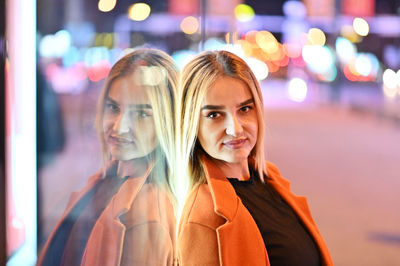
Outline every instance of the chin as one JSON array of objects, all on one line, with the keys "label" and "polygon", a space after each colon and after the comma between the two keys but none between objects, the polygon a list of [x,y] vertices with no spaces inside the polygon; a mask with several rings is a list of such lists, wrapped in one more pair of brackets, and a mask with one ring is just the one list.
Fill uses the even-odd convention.
[{"label": "chin", "polygon": [[117,153],[111,153],[112,157],[117,160],[122,161],[127,161],[143,157],[143,155],[137,154],[133,154]]},{"label": "chin", "polygon": [[225,156],[222,160],[228,163],[240,163],[248,159],[249,155],[248,153],[244,153],[242,154],[241,154]]}]

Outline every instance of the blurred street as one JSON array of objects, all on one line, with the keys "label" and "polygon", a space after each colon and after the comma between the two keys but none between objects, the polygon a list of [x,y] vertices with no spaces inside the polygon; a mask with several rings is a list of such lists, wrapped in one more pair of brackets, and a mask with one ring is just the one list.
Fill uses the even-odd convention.
[{"label": "blurred street", "polygon": [[[361,108],[369,106],[365,103],[358,109],[323,103],[317,101],[307,104],[292,104],[268,106],[269,99],[266,99],[267,133],[266,153],[268,159],[278,166],[283,176],[291,181],[292,190],[297,194],[307,196],[315,220],[330,250],[335,265],[400,265],[400,195],[399,191],[400,185],[400,124],[390,117],[380,116],[378,110],[368,112]],[[264,90],[264,97],[268,98],[269,92]]]}]

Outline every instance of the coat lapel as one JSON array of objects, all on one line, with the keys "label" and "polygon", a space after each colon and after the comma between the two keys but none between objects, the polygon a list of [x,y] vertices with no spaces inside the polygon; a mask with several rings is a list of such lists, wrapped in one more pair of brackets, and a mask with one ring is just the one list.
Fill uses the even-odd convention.
[{"label": "coat lapel", "polygon": [[233,187],[218,167],[208,158],[205,155],[202,159],[207,181],[213,200],[215,213],[226,219],[226,223],[223,224],[216,229],[217,233],[220,258],[222,264],[233,266],[247,264],[256,265],[269,265],[269,262],[264,243],[261,235],[256,224],[248,211],[241,202]]},{"label": "coat lapel", "polygon": [[125,225],[121,222],[120,217],[130,209],[137,195],[143,186],[153,167],[150,167],[144,176],[140,177],[129,178],[121,187],[119,191],[114,196],[101,215],[95,225],[92,231],[87,244],[84,256],[82,261],[82,265],[119,265],[121,260],[125,230]]},{"label": "coat lapel", "polygon": [[238,198],[233,187],[230,184],[220,169],[208,158],[205,155],[202,160],[205,172],[206,177],[211,193],[214,204],[214,211],[218,214],[223,217],[228,221],[231,221],[234,217],[236,213],[239,202],[238,203]]}]

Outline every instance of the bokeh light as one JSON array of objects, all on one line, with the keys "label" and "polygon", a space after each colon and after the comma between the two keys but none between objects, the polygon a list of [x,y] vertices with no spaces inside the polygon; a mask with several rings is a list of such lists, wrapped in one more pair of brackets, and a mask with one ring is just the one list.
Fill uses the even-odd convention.
[{"label": "bokeh light", "polygon": [[355,68],[358,73],[363,76],[365,76],[365,77],[370,75],[372,71],[372,62],[370,58],[366,55],[365,54],[361,54],[356,58],[355,63]]},{"label": "bokeh light", "polygon": [[253,19],[255,14],[253,9],[251,6],[244,4],[240,4],[235,7],[234,12],[236,19],[242,22],[246,22],[251,20]]},{"label": "bokeh light", "polygon": [[302,51],[302,46],[301,48],[300,44],[294,43],[286,43],[284,44],[286,55],[291,58],[295,58],[300,56]]},{"label": "bokeh light", "polygon": [[340,31],[342,36],[350,41],[354,43],[357,43],[361,41],[361,37],[355,32],[353,26],[349,25],[346,25],[342,26]]},{"label": "bokeh light", "polygon": [[367,36],[369,32],[369,26],[367,21],[361,18],[355,18],[353,21],[353,28],[356,33],[361,36]]},{"label": "bokeh light", "polygon": [[257,80],[263,80],[267,78],[269,70],[267,64],[257,59],[253,58],[245,58],[245,60],[246,62],[254,73],[255,77],[256,75]]},{"label": "bokeh light", "polygon": [[398,86],[399,82],[398,81],[398,77],[396,73],[396,72],[391,69],[386,69],[383,73],[383,78],[382,76],[384,86],[388,88],[389,89],[394,89]]},{"label": "bokeh light", "polygon": [[185,65],[192,59],[193,59],[196,54],[194,51],[188,50],[180,50],[175,52],[171,55],[178,67],[178,68],[182,70]]},{"label": "bokeh light", "polygon": [[383,86],[383,91],[385,96],[392,99],[396,98],[398,91],[396,88],[390,88],[384,85]]},{"label": "bokeh light", "polygon": [[106,78],[111,68],[111,64],[106,60],[100,60],[88,68],[88,69],[87,73],[89,78],[92,82],[96,82]]},{"label": "bokeh light", "polygon": [[149,14],[150,16],[151,9],[149,5],[145,3],[135,3],[130,6],[128,12],[128,17],[132,20],[138,21],[142,21],[148,18]]},{"label": "bokeh light", "polygon": [[103,12],[108,12],[114,9],[116,5],[116,0],[99,0],[98,5],[98,9]]},{"label": "bokeh light", "polygon": [[219,50],[223,49],[223,48],[226,44],[221,39],[217,38],[208,38],[204,43],[204,50]]},{"label": "bokeh light", "polygon": [[326,37],[323,31],[317,28],[311,28],[308,32],[307,37],[308,43],[311,45],[318,45],[322,46],[325,45],[326,41]]},{"label": "bokeh light", "polygon": [[335,43],[336,49],[336,50],[339,60],[342,64],[346,64],[347,63],[353,58],[354,58],[357,52],[357,50],[356,46],[347,39],[342,37],[338,37],[336,40],[336,45]]},{"label": "bokeh light", "polygon": [[290,1],[286,1],[283,5],[283,13],[288,17],[294,19],[303,19],[306,17],[307,11],[305,6],[302,1],[298,1],[288,0]]},{"label": "bokeh light", "polygon": [[39,52],[41,56],[46,57],[61,57],[70,49],[71,45],[71,36],[69,32],[65,30],[61,30],[56,33],[57,34],[51,35],[47,35],[42,38],[39,45]]},{"label": "bokeh light", "polygon": [[383,81],[383,91],[385,96],[392,99],[396,98],[397,95],[400,94],[400,70],[397,71],[397,74],[394,70],[390,69],[386,69],[383,73],[382,79]]},{"label": "bokeh light", "polygon": [[299,78],[295,77],[297,78],[293,78],[289,81],[288,88],[288,97],[293,101],[298,102],[302,102],[306,99],[308,90],[306,82],[303,79]]},{"label": "bokeh light", "polygon": [[258,31],[260,32],[256,32],[255,37],[256,44],[263,50],[268,53],[271,54],[277,52],[279,48],[278,43],[276,39],[273,35],[273,34],[267,31]]},{"label": "bokeh light", "polygon": [[183,19],[180,25],[181,30],[185,33],[188,34],[192,34],[196,33],[199,27],[199,25],[198,21],[195,17],[191,16],[188,16]]},{"label": "bokeh light", "polygon": [[334,57],[332,52],[325,46],[320,46],[306,45],[303,47],[302,54],[303,58],[312,71],[322,74],[323,73],[328,72],[331,67],[334,66]]}]

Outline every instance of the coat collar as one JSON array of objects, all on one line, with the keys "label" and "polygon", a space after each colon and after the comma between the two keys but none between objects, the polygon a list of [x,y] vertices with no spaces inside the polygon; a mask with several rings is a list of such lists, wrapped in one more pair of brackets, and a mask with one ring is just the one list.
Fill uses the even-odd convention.
[{"label": "coat collar", "polygon": [[[122,215],[129,211],[137,195],[143,187],[153,168],[153,164],[142,177],[134,177],[128,178],[117,193],[115,194],[98,219],[92,231],[83,256],[82,265],[96,265],[100,264],[109,265],[119,265],[121,262],[124,235],[126,228],[120,219]],[[104,241],[109,243],[114,247],[103,251]]]},{"label": "coat collar", "polygon": [[[329,252],[323,239],[315,224],[308,206],[306,198],[301,196],[297,196],[290,191],[290,182],[283,178],[280,174],[279,170],[272,163],[266,162],[267,177],[264,182],[268,182],[281,196],[291,207],[299,217],[316,242],[321,254],[323,262],[323,265],[331,265],[332,261],[330,257]],[[201,159],[204,169],[207,182],[209,186],[213,201],[215,213],[225,218],[230,222],[233,220],[236,214],[240,201],[233,187],[218,167],[207,156],[203,155]],[[251,160],[248,164],[252,165]]]},{"label": "coat collar", "polygon": [[154,166],[155,165],[151,165],[143,176],[139,177],[128,178],[123,186],[121,186],[120,190],[113,198],[109,205],[112,206],[112,210],[111,210],[113,217],[117,217],[119,219],[120,216],[128,211],[132,205],[133,202],[139,192],[142,188],[144,184],[149,176]]},{"label": "coat collar", "polygon": [[208,184],[210,189],[214,205],[214,211],[218,214],[222,216],[229,221],[232,221],[237,211],[239,201],[234,189],[230,183],[219,168],[211,161],[211,159],[204,155],[201,159],[203,165],[206,178]]}]

